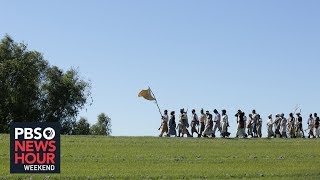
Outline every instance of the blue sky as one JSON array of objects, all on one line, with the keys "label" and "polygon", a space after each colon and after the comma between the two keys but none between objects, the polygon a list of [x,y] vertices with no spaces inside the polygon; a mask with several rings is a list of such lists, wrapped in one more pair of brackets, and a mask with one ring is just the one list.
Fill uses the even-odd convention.
[{"label": "blue sky", "polygon": [[270,113],[289,113],[299,103],[306,124],[307,115],[311,112],[320,112],[319,106],[320,24],[320,2],[315,0],[304,1],[286,0],[278,1],[274,0],[212,1],[171,0],[155,1],[53,1],[1,1],[0,34],[1,38],[7,33],[17,41],[28,43],[29,49],[40,51],[49,62],[64,69],[75,67],[79,69],[81,76],[92,81],[93,104],[79,114],[89,119],[89,123],[95,123],[98,114],[104,112],[112,118],[113,135],[128,136],[159,135],[157,129],[160,123],[160,117],[155,105],[136,96],[141,89],[151,86],[158,99],[162,109],[179,111],[180,108],[197,109],[203,108],[211,111],[215,108],[228,110],[233,133],[236,125],[234,115],[237,109],[242,109],[249,113],[253,108],[262,115],[264,122],[263,130],[265,135],[266,116]]}]

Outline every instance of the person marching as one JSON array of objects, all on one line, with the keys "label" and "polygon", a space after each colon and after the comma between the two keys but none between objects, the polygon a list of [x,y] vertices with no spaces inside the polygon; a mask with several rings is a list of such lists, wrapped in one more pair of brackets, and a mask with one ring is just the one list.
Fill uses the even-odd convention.
[{"label": "person marching", "polygon": [[213,138],[213,132],[212,130],[213,126],[213,122],[212,117],[213,119],[212,113],[211,115],[209,111],[206,111],[207,119],[204,132],[203,132],[202,136],[205,137],[212,136]]},{"label": "person marching", "polygon": [[296,137],[300,137],[301,135],[301,131],[302,133],[302,138],[306,138],[305,137],[302,124],[303,118],[302,120],[301,113],[297,113],[297,115],[296,113],[297,117],[296,132]]},{"label": "person marching", "polygon": [[178,133],[177,137],[181,137],[182,135],[182,123],[180,121],[180,119],[176,129],[178,129]]},{"label": "person marching", "polygon": [[248,136],[248,134],[246,133],[246,129],[247,125],[246,127],[247,123],[247,117],[245,113],[246,112],[243,112],[244,118],[244,129],[246,139]]},{"label": "person marching", "polygon": [[237,123],[238,125],[237,130],[236,137],[243,138],[245,138],[245,132],[244,128],[245,126],[244,117],[244,113],[240,110],[237,111],[239,112],[235,115],[237,118]]},{"label": "person marching", "polygon": [[281,117],[281,128],[280,129],[281,133],[281,137],[283,138],[287,138],[287,119],[285,118],[283,112],[280,117]]},{"label": "person marching", "polygon": [[252,124],[253,136],[254,138],[258,137],[257,128],[257,124],[259,119],[258,118],[258,113],[257,115],[256,110],[253,110],[252,113],[252,121],[253,119]]},{"label": "person marching", "polygon": [[261,114],[258,114],[257,119],[258,119],[257,122],[257,134],[259,138],[262,138],[262,119],[260,115]]},{"label": "person marching", "polygon": [[289,124],[288,122],[288,127],[290,138],[295,138],[295,119],[292,112],[291,114],[290,112],[289,116],[289,120],[288,118]]},{"label": "person marching", "polygon": [[317,115],[317,113],[314,113],[314,129],[315,133],[313,134],[317,137],[315,138],[320,138],[320,119]]},{"label": "person marching", "polygon": [[240,130],[239,125],[239,111],[242,112],[240,111],[242,110],[238,110],[237,114],[235,114],[237,127],[236,136],[235,138],[238,138],[239,137],[238,133],[239,135],[239,128]]},{"label": "person marching", "polygon": [[184,109],[180,109],[180,115],[179,122],[177,127],[178,131],[178,137],[183,137],[184,133],[183,135],[183,132],[187,131],[183,129],[183,123],[182,116],[184,112]]},{"label": "person marching", "polygon": [[205,123],[207,118],[206,114],[205,114],[203,109],[201,109],[200,114],[201,112],[200,119],[200,128],[198,137],[200,138],[203,133],[205,129]]},{"label": "person marching", "polygon": [[213,136],[214,137],[216,137],[216,135],[215,135],[217,128],[220,133],[221,131],[221,125],[220,120],[221,122],[221,116],[219,112],[218,112],[215,108],[213,112],[215,113],[215,117],[213,123],[214,121]]},{"label": "person marching", "polygon": [[312,114],[309,115],[308,124],[307,122],[308,126],[309,132],[308,138],[315,138],[314,129],[314,119]]},{"label": "person marching", "polygon": [[199,134],[196,127],[199,126],[199,120],[195,110],[194,108],[192,111],[192,115],[191,130],[191,135],[193,138],[193,134],[196,133],[197,133],[198,137],[199,135]]},{"label": "person marching", "polygon": [[247,125],[247,132],[248,136],[251,135],[249,136],[254,137],[253,134],[253,124],[252,126],[253,121],[252,114],[249,114],[249,119]]},{"label": "person marching", "polygon": [[267,132],[267,137],[270,138],[275,136],[274,132],[273,131],[273,125],[274,123],[272,119],[272,115],[271,113],[268,117],[267,126],[268,127]]},{"label": "person marching", "polygon": [[173,111],[170,113],[169,128],[169,136],[175,136],[175,137],[177,136],[176,129],[175,115],[175,111]]},{"label": "person marching", "polygon": [[281,137],[280,126],[281,128],[281,119],[280,114],[277,114],[275,119],[273,123],[274,124],[275,132],[275,137],[277,138]]},{"label": "person marching", "polygon": [[222,110],[222,114],[221,127],[222,127],[221,134],[223,138],[228,137],[228,134],[227,129],[229,125],[228,116],[226,113],[226,110]]},{"label": "person marching", "polygon": [[166,110],[165,109],[164,114],[162,117],[161,132],[159,136],[160,137],[162,137],[165,132],[168,137],[168,111]]},{"label": "person marching", "polygon": [[180,137],[184,137],[185,133],[187,136],[187,137],[191,137],[191,136],[187,128],[189,127],[187,112],[184,111],[184,109],[181,109],[180,112],[180,116],[181,132],[182,136]]}]

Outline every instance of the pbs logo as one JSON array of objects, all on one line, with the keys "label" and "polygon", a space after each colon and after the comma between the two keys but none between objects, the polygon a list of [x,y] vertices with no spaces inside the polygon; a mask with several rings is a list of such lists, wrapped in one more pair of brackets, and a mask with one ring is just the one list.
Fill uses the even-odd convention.
[{"label": "pbs logo", "polygon": [[24,136],[22,137],[26,140],[36,139],[34,140],[39,140],[43,138],[47,140],[51,140],[55,138],[56,134],[55,130],[53,128],[49,127],[43,129],[39,127],[35,128],[15,128],[15,139],[19,139],[19,137]]}]

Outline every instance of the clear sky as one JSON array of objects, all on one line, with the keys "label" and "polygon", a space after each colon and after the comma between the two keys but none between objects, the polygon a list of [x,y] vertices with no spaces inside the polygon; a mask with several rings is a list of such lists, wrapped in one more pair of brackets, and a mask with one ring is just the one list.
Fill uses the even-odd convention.
[{"label": "clear sky", "polygon": [[148,0],[86,1],[73,0],[63,1],[34,1],[0,0],[0,36],[3,37],[7,32],[15,41],[28,43],[29,49],[40,51],[49,62],[64,69],[75,67],[79,69],[81,76],[92,81],[92,92],[94,103],[79,115],[88,118],[90,123],[95,123],[98,114],[104,112],[112,118],[112,128],[114,136],[155,136],[159,134],[157,130],[160,124],[160,116],[154,103],[136,97],[139,91],[150,86],[158,98],[161,108],[178,112],[180,108],[193,109],[217,110],[228,109],[232,130],[234,135],[236,125],[234,115],[237,109],[242,109],[248,113],[255,108],[262,116],[264,121],[263,134],[266,130],[265,126],[268,113],[290,113],[298,103],[301,107],[306,129],[306,117],[311,112],[320,112],[319,78],[320,52],[320,1],[314,0],[281,0],[263,0],[222,1],[170,0],[152,1]]}]

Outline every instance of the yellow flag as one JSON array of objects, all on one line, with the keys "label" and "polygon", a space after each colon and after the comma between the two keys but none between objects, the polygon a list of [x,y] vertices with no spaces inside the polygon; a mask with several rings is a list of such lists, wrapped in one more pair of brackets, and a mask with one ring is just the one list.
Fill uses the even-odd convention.
[{"label": "yellow flag", "polygon": [[153,96],[151,92],[151,89],[149,88],[146,90],[142,90],[138,95],[138,97],[142,97],[146,99],[147,100],[151,100],[149,101],[153,100],[156,100]]}]

